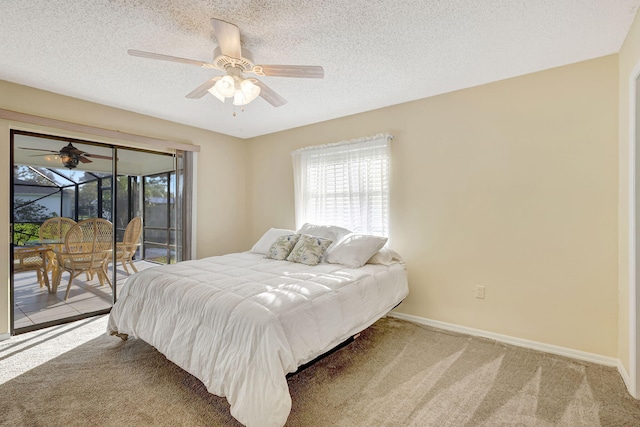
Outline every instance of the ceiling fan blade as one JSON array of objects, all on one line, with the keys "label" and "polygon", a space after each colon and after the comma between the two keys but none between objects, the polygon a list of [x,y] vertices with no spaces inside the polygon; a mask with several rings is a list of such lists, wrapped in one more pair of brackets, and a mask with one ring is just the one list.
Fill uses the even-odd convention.
[{"label": "ceiling fan blade", "polygon": [[284,77],[309,78],[324,78],[324,70],[322,66],[312,66],[290,65],[257,65],[253,67],[253,72],[258,75]]},{"label": "ceiling fan blade", "polygon": [[238,27],[235,25],[212,17],[211,22],[214,29],[214,34],[219,44],[220,50],[222,54],[237,59],[241,58],[241,48],[240,33]]},{"label": "ceiling fan blade", "polygon": [[217,68],[214,64],[208,63],[201,61],[178,57],[167,55],[148,52],[130,49],[127,51],[129,55],[134,56],[152,59],[162,60],[166,61],[182,63],[198,66],[204,68]]},{"label": "ceiling fan blade", "polygon": [[260,81],[256,79],[255,84],[260,87],[260,92],[259,96],[266,100],[268,102],[275,107],[279,107],[287,103],[287,101],[266,85]]},{"label": "ceiling fan blade", "polygon": [[78,157],[79,161],[83,163],[88,163],[93,161],[89,159],[84,156],[83,157],[82,155]]},{"label": "ceiling fan blade", "polygon": [[114,159],[113,158],[109,156],[100,155],[85,153],[84,152],[81,156],[92,158],[110,160]]},{"label": "ceiling fan blade", "polygon": [[60,150],[60,153],[64,153],[65,151],[69,154],[74,155],[72,154],[78,155],[82,155],[86,153],[70,144]]},{"label": "ceiling fan blade", "polygon": [[58,151],[43,149],[32,148],[24,147],[18,147],[16,148],[22,149],[36,151],[43,151],[51,153],[57,154],[60,152]]},{"label": "ceiling fan blade", "polygon": [[217,76],[205,82],[188,94],[187,93],[186,98],[194,99],[198,99],[203,97],[207,92],[210,89],[214,86],[216,82],[223,77]]}]

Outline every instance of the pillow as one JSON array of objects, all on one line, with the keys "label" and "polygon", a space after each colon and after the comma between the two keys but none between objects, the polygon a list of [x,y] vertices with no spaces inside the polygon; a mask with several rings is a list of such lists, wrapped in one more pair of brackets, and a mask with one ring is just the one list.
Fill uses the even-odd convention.
[{"label": "pillow", "polygon": [[351,268],[358,268],[362,266],[386,244],[388,238],[379,236],[367,235],[352,233],[343,237],[334,247],[327,251],[326,260],[328,263],[341,264]]},{"label": "pillow", "polygon": [[302,234],[289,255],[285,260],[309,265],[314,265],[318,264],[327,248],[332,242],[332,240],[320,237],[311,236],[311,235]]},{"label": "pillow", "polygon": [[268,252],[274,242],[278,237],[286,235],[295,234],[294,230],[270,228],[256,243],[249,252],[265,254]]},{"label": "pillow", "polygon": [[[328,251],[343,237],[352,232],[345,228],[334,226],[317,225],[306,223],[295,233],[301,234],[305,234],[317,237],[320,237],[332,240],[333,242],[326,251]],[[319,262],[326,262],[324,255]]]},{"label": "pillow", "polygon": [[295,233],[300,234],[304,234],[312,236],[319,237],[332,240],[334,242],[338,242],[342,237],[351,232],[351,231],[345,228],[334,226],[317,225],[306,223]]},{"label": "pillow", "polygon": [[367,264],[373,264],[390,265],[397,262],[402,263],[403,261],[402,257],[398,253],[392,249],[383,247],[367,261]]},{"label": "pillow", "polygon": [[296,234],[291,234],[278,237],[272,245],[266,254],[266,258],[278,260],[285,260],[299,239],[300,235]]}]

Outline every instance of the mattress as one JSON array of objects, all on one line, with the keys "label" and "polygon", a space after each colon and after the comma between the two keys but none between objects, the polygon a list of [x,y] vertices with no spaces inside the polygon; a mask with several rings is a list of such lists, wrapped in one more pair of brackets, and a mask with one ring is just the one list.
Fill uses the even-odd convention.
[{"label": "mattress", "polygon": [[337,264],[321,264],[314,266],[268,259],[260,254],[245,252],[151,268],[131,276],[123,287],[109,317],[108,333],[126,334],[146,341],[176,364],[202,381],[209,392],[228,399],[232,416],[248,427],[284,425],[291,409],[291,401],[286,380],[286,375],[374,323],[404,299],[408,292],[407,280],[403,264],[367,265],[357,269],[349,269]]}]

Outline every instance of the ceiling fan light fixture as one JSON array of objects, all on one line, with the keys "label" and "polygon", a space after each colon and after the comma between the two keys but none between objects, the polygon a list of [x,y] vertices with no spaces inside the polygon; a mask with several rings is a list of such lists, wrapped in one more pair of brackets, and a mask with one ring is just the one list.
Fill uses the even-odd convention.
[{"label": "ceiling fan light fixture", "polygon": [[69,144],[61,149],[59,153],[60,159],[63,165],[68,168],[71,169],[75,168],[78,164],[79,160],[79,155],[73,150],[76,150],[70,142]]},{"label": "ceiling fan light fixture", "polygon": [[233,105],[240,106],[246,105],[256,99],[260,94],[261,88],[255,84],[255,79],[245,79],[228,75],[219,79],[214,86],[207,91],[224,103],[227,98],[233,98]]},{"label": "ceiling fan light fixture", "polygon": [[259,96],[260,92],[260,87],[255,84],[251,79],[246,79],[241,82],[240,88],[246,103],[252,102],[254,100]]},{"label": "ceiling fan light fixture", "polygon": [[244,96],[240,90],[237,90],[234,95],[233,104],[233,105],[238,106],[242,106],[248,104],[249,102],[245,100]]},{"label": "ceiling fan light fixture", "polygon": [[235,90],[235,82],[232,76],[226,75],[216,82],[214,88],[225,98],[234,96]]},{"label": "ceiling fan light fixture", "polygon": [[240,106],[247,105],[258,97],[260,93],[260,87],[255,84],[251,79],[246,79],[241,81],[238,89],[236,89],[234,96],[233,105]]},{"label": "ceiling fan light fixture", "polygon": [[77,167],[79,160],[79,156],[73,154],[61,153],[60,158],[64,166],[70,169]]}]

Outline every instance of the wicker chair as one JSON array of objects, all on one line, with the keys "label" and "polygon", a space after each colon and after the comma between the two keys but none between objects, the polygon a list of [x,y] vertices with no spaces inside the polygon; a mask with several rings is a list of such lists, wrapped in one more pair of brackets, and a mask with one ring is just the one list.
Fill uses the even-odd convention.
[{"label": "wicker chair", "polygon": [[18,273],[28,271],[37,271],[37,278],[41,288],[46,285],[48,291],[51,292],[50,284],[47,273],[48,255],[51,252],[49,248],[43,247],[28,247],[14,246],[13,251],[14,256],[13,263],[14,273]]},{"label": "wicker chair", "polygon": [[46,240],[58,241],[64,238],[71,227],[73,227],[76,223],[75,221],[69,218],[63,217],[54,217],[46,220],[41,226],[39,232],[39,238],[41,241]]},{"label": "wicker chair", "polygon": [[142,218],[138,216],[133,218],[128,224],[125,230],[122,242],[118,242],[116,246],[116,252],[115,263],[120,262],[128,276],[129,272],[127,266],[127,262],[135,273],[138,271],[133,262],[133,258],[137,249],[140,245],[140,240],[142,233]]},{"label": "wicker chair", "polygon": [[55,271],[52,288],[55,294],[60,283],[61,277],[64,271],[68,271],[70,275],[64,299],[67,300],[73,279],[83,272],[91,276],[97,273],[100,284],[104,286],[104,279],[112,288],[112,283],[108,276],[107,267],[112,253],[113,227],[111,222],[104,219],[94,218],[79,222],[70,229],[66,234],[64,246],[61,251],[54,249],[58,266]]},{"label": "wicker chair", "polygon": [[[76,223],[74,220],[64,217],[54,217],[48,219],[40,226],[39,233],[40,242],[51,249],[55,249],[59,250],[63,247],[66,234]],[[46,274],[54,271],[57,267],[56,255],[51,251],[47,252],[48,260],[46,264]]]}]

